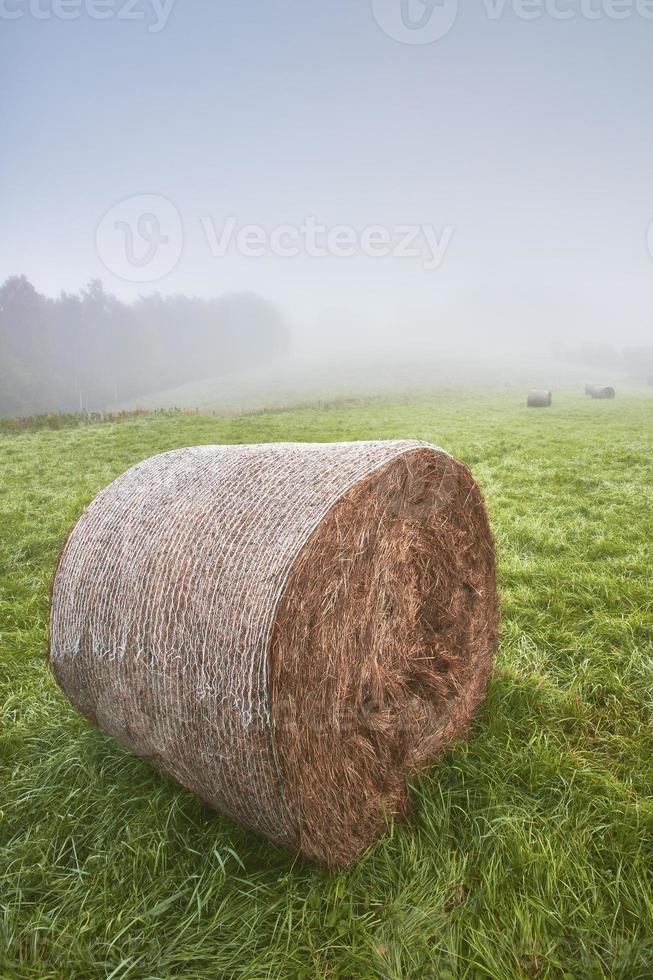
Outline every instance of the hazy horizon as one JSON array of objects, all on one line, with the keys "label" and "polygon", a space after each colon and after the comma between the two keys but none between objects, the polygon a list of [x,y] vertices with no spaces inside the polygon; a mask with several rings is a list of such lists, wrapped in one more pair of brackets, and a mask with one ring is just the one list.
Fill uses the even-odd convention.
[{"label": "hazy horizon", "polygon": [[[462,383],[576,385],[593,372],[645,380],[653,369],[653,197],[650,192],[653,134],[643,126],[652,79],[653,6],[622,0],[620,18],[607,0],[486,1],[464,10],[455,0],[373,0],[354,6],[253,3],[221,9],[189,0],[104,0],[100,10],[92,0],[17,0],[0,7],[0,52],[10,85],[2,89],[4,235],[0,243],[0,282],[24,274],[38,293],[3,286],[0,324],[0,410],[6,413],[148,405],[258,406]],[[623,350],[648,347],[640,358]]]},{"label": "hazy horizon", "polygon": [[252,3],[221,8],[195,2],[137,5],[130,18],[117,0],[97,19],[93,3],[79,1],[66,21],[44,0],[39,18],[17,0],[0,38],[6,85],[2,92],[4,152],[0,169],[5,191],[0,278],[23,273],[45,294],[74,291],[93,277],[124,301],[141,295],[186,293],[206,298],[250,290],[277,306],[304,348],[324,349],[324,330],[343,334],[351,347],[441,345],[462,350],[502,347],[535,352],[556,343],[650,343],[653,302],[653,263],[647,238],[653,210],[650,186],[653,132],[643,125],[653,79],[653,23],[642,4],[632,4],[620,20],[607,3],[565,5],[541,4],[532,20],[516,2],[460,8],[450,0],[439,6],[417,0],[328,5]]}]

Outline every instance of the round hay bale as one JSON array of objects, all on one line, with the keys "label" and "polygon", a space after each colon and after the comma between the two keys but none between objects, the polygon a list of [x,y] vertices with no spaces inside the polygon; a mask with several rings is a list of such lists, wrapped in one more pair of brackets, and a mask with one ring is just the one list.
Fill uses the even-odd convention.
[{"label": "round hay bale", "polygon": [[101,492],[76,524],[62,553],[53,586],[50,637],[50,658],[59,685],[88,718],[220,811],[270,839],[329,866],[347,865],[383,832],[389,817],[407,813],[406,775],[440,755],[463,730],[484,696],[497,640],[498,611],[493,541],[481,493],[465,465],[425,442],[387,442],[194,447],[161,454],[134,466]]},{"label": "round hay bale", "polygon": [[614,399],[616,395],[615,388],[609,386],[594,385],[592,388],[591,394],[594,399]]},{"label": "round hay bale", "polygon": [[529,393],[527,401],[528,407],[549,407],[552,403],[552,392],[547,390],[534,390]]}]

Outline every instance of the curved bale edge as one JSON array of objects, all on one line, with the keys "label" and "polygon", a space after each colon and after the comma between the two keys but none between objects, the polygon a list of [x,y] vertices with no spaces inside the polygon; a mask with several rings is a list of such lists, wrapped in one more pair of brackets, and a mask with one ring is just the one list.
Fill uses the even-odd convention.
[{"label": "curved bale edge", "polygon": [[136,465],[103,490],[77,522],[62,553],[53,587],[50,632],[51,663],[57,680],[72,702],[94,723],[221,812],[275,842],[332,868],[349,864],[383,833],[389,818],[407,813],[406,776],[439,757],[464,730],[483,698],[497,642],[498,620],[494,545],[482,496],[466,466],[426,443],[407,442],[195,447],[162,454]]}]

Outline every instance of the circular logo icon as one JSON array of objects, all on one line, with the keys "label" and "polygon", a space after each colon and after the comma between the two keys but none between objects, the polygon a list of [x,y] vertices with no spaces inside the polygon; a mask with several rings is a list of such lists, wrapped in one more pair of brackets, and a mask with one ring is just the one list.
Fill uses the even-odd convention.
[{"label": "circular logo icon", "polygon": [[432,43],[444,37],[452,28],[456,20],[458,12],[458,0],[371,0],[373,14],[379,26],[390,37],[402,43],[415,45]]},{"label": "circular logo icon", "polygon": [[180,214],[173,203],[160,195],[146,194],[130,197],[120,202],[107,211],[99,222],[96,233],[96,247],[98,255],[104,265],[110,272],[126,281],[138,283],[153,282],[162,278],[171,272],[179,262],[183,246],[183,228]]}]

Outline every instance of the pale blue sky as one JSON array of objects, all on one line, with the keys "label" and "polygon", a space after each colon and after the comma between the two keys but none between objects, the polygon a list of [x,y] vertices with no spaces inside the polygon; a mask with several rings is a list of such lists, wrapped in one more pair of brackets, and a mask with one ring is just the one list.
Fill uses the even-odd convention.
[{"label": "pale blue sky", "polygon": [[[634,1],[627,20],[611,18],[606,0],[592,0],[601,17],[586,19],[579,0],[558,0],[558,8],[575,14],[564,22],[543,9],[540,19],[525,21],[508,2],[501,17],[489,17],[490,1],[462,5],[452,30],[432,44],[404,44],[388,36],[377,23],[369,0],[312,2],[176,0],[163,30],[147,29],[158,17],[144,0],[133,9],[147,13],[146,20],[123,20],[125,0],[108,0],[109,20],[92,20],[84,6],[76,20],[36,19],[27,0],[2,0],[3,11],[21,11],[20,18],[0,20],[2,127],[0,277],[23,272],[45,293],[76,289],[97,275],[111,291],[125,298],[158,290],[211,294],[250,288],[275,301],[308,334],[329,311],[360,324],[367,337],[407,323],[461,338],[507,337],[519,345],[589,337],[641,343],[653,335],[653,265],[646,237],[653,214],[653,19],[643,18]],[[309,214],[328,226],[347,224],[359,236],[367,226],[428,225],[440,236],[449,227],[452,235],[439,268],[425,269],[422,257],[314,257],[244,256],[231,247],[223,257],[212,255],[201,221],[210,219],[218,233],[227,217],[270,230],[283,223],[299,228]],[[118,201],[140,195],[161,195],[174,204],[183,225],[183,246],[176,266],[156,282],[132,282],[108,269],[96,247],[96,230],[103,215]],[[52,0],[38,0],[38,10],[52,13]],[[420,0],[411,0],[415,14],[425,11]]]}]

